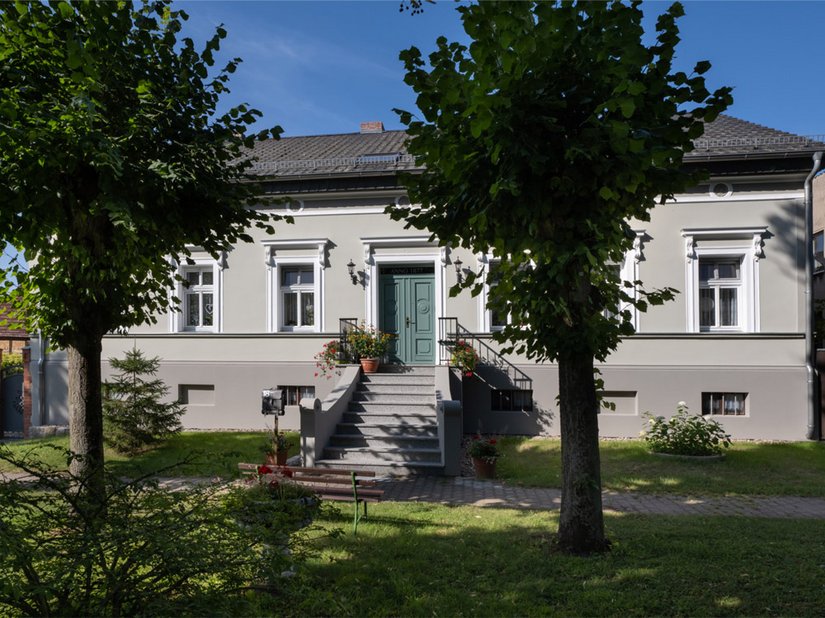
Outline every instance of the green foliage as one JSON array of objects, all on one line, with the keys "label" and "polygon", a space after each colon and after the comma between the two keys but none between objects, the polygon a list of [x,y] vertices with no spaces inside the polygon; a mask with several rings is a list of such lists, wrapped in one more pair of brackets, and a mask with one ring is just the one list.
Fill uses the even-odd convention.
[{"label": "green foliage", "polygon": [[652,452],[660,453],[695,456],[710,455],[718,455],[731,445],[731,439],[722,426],[716,420],[706,417],[690,414],[688,408],[683,402],[679,402],[675,415],[668,419],[662,416],[654,416],[646,412],[646,429],[643,433],[646,442]]},{"label": "green foliage", "polygon": [[[442,243],[501,258],[486,306],[492,311],[510,315],[510,322],[494,336],[506,354],[515,351],[537,361],[558,361],[561,431],[569,451],[564,460],[559,548],[583,554],[606,549],[599,498],[597,393],[602,381],[594,378],[594,358],[603,361],[622,339],[634,332],[631,307],[640,311],[673,298],[675,289],[645,290],[641,281],[623,282],[614,266],[622,263],[637,237],[630,222],[648,221],[654,205],[697,183],[704,174],[685,170],[683,157],[704,130],[704,122],[714,120],[732,101],[729,87],[709,93],[703,75],[711,65],[700,61],[691,75],[671,70],[683,7],[675,2],[657,21],[654,45],[644,45],[641,2],[484,2],[458,6],[470,47],[440,37],[426,63],[417,47],[400,52],[407,71],[405,81],[415,90],[422,120],[405,111],[397,110],[411,137],[407,146],[424,172],[406,178],[411,205],[386,209],[393,218],[430,232]],[[486,273],[478,273],[453,287],[452,294],[466,287],[479,294]]]},{"label": "green foliage", "polygon": [[165,490],[148,481],[124,482],[107,473],[103,502],[86,501],[77,491],[87,480],[43,467],[31,461],[15,459],[4,449],[0,457],[17,465],[35,478],[33,482],[8,481],[0,484],[0,608],[2,615],[62,616],[241,615],[254,613],[244,592],[252,587],[275,591],[286,584],[280,576],[302,552],[303,538],[294,533],[307,518],[307,509],[292,503],[276,517],[258,519],[250,517],[245,487],[204,486],[182,491]]},{"label": "green foliage", "polygon": [[485,438],[478,434],[472,437],[467,451],[470,457],[483,459],[489,462],[495,462],[501,455],[495,438]]},{"label": "green foliage", "polygon": [[384,356],[394,335],[388,333],[384,333],[378,330],[372,325],[366,326],[362,324],[361,327],[351,330],[347,335],[347,340],[356,356],[360,358],[380,358]]},{"label": "green foliage", "polygon": [[[255,193],[244,180],[250,162],[245,153],[255,140],[246,130],[261,114],[243,104],[224,113],[216,113],[218,102],[240,60],[232,59],[219,73],[212,72],[214,57],[227,33],[221,26],[199,51],[191,39],[178,37],[187,15],[163,2],[150,2],[136,8],[130,3],[30,3],[0,4],[0,202],[0,236],[25,252],[29,269],[14,271],[21,293],[9,296],[31,332],[41,331],[59,346],[72,346],[82,337],[94,338],[114,330],[153,320],[171,304],[168,291],[177,262],[185,260],[194,244],[215,255],[229,245],[248,238],[245,230],[254,223],[271,230],[267,217],[247,208]],[[278,136],[280,127],[263,134]]]},{"label": "green foliage", "polygon": [[23,361],[21,353],[4,353],[2,357],[2,361],[0,364],[0,376],[5,377],[18,374],[23,373]]},{"label": "green foliage", "polygon": [[450,364],[459,368],[466,377],[471,377],[476,369],[479,359],[478,355],[472,345],[463,340],[458,340],[452,351]]},{"label": "green foliage", "polygon": [[[703,77],[710,63],[698,63],[692,75],[671,71],[682,7],[676,2],[657,20],[657,40],[649,47],[642,44],[642,12],[638,2],[532,2],[510,3],[483,2],[458,8],[471,43],[469,47],[440,38],[427,66],[420,51],[413,47],[401,53],[407,72],[405,81],[415,90],[422,120],[405,111],[397,110],[411,137],[408,149],[427,169],[406,179],[412,205],[388,210],[394,218],[436,234],[440,243],[507,257],[499,266],[500,283],[490,290],[488,306],[513,318],[496,338],[532,358],[555,361],[564,350],[585,351],[602,361],[622,337],[633,333],[630,310],[604,312],[619,305],[643,311],[672,297],[675,289],[645,291],[640,281],[622,284],[611,265],[622,263],[635,238],[630,221],[647,221],[653,205],[698,182],[702,175],[683,169],[683,154],[693,149],[692,140],[702,135],[705,122],[715,119],[731,101],[729,87],[709,93]],[[480,292],[481,278],[471,276],[451,291],[466,287]]]},{"label": "green foliage", "polygon": [[168,402],[161,401],[167,396],[169,389],[162,380],[154,378],[159,368],[160,358],[146,358],[141,350],[135,348],[127,352],[124,359],[109,359],[111,366],[117,371],[112,382],[105,382],[103,386],[104,393],[103,408],[105,440],[119,452],[126,454],[134,454],[147,447],[165,439],[181,430],[180,418],[185,410],[178,401]]}]

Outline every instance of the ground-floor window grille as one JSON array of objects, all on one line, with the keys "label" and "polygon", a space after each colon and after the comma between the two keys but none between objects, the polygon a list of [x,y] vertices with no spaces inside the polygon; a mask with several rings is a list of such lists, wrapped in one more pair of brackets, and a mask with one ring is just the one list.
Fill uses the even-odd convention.
[{"label": "ground-floor window grille", "polygon": [[315,398],[315,386],[278,386],[277,388],[281,390],[284,401],[284,405],[299,405],[301,399],[306,398]]},{"label": "ground-floor window grille", "polygon": [[725,416],[746,416],[747,393],[720,393],[704,392],[702,395],[702,415]]},{"label": "ground-floor window grille", "polygon": [[533,406],[532,391],[528,390],[509,389],[501,390],[493,389],[491,392],[491,409],[495,411],[531,411]]}]

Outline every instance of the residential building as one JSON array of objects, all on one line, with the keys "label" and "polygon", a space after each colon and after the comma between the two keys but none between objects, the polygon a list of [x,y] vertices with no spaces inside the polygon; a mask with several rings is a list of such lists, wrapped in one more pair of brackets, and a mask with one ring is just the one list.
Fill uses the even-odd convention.
[{"label": "residential building", "polygon": [[[263,194],[290,199],[260,209],[294,217],[294,224],[277,223],[275,236],[251,229],[254,242],[231,247],[216,259],[195,250],[195,264],[180,266],[188,287],[174,290],[183,307],[156,322],[104,339],[104,358],[121,357],[134,346],[162,360],[161,376],[186,405],[186,427],[262,429],[261,389],[281,387],[290,405],[309,398],[327,399],[341,379],[318,376],[314,357],[324,343],[339,337],[342,319],[352,319],[399,333],[392,357],[401,366],[443,366],[450,356],[442,344],[461,334],[477,342],[486,362],[472,379],[454,375],[446,399],[460,400],[462,430],[518,434],[558,434],[557,367],[518,356],[499,358],[491,334],[508,319],[485,308],[486,291],[474,298],[467,290],[452,298],[448,290],[469,271],[482,272],[493,285],[496,256],[440,246],[425,233],[391,220],[384,210],[408,200],[398,174],[415,171],[414,160],[404,151],[405,132],[384,130],[380,123],[365,123],[360,133],[286,138],[262,143],[255,150]],[[812,155],[822,143],[724,115],[711,124],[686,159],[686,167],[708,169],[710,179],[654,209],[650,222],[632,222],[637,241],[620,268],[624,280],[641,279],[649,289],[670,286],[680,291],[675,300],[634,316],[636,331],[600,367],[607,397],[616,407],[601,411],[600,430],[602,436],[633,437],[642,429],[645,413],[669,416],[683,400],[692,411],[717,418],[734,438],[792,440],[819,437],[820,418],[812,411],[809,381],[812,375],[806,344],[806,253],[811,245],[805,223],[805,182],[813,168]],[[45,362],[46,416],[52,424],[65,419],[65,356],[53,352]],[[293,408],[281,425],[298,429],[300,418]]]}]

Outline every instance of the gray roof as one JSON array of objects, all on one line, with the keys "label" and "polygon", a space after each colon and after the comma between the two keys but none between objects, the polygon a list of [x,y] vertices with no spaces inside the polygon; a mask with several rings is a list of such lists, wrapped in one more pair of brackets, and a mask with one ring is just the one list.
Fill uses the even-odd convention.
[{"label": "gray roof", "polygon": [[339,175],[343,174],[392,172],[415,169],[414,160],[403,147],[407,136],[405,131],[395,130],[376,133],[358,133],[292,137],[256,143],[253,153],[257,159],[252,171],[257,174],[284,177],[312,175]]},{"label": "gray roof", "polygon": [[[414,158],[406,152],[404,145],[407,136],[404,131],[393,130],[374,133],[355,133],[291,137],[257,143],[252,153],[257,159],[251,171],[256,175],[292,178],[311,176],[341,176],[385,174],[415,169]],[[798,136],[722,114],[718,119],[707,125],[703,137],[694,142],[696,149],[686,155],[686,159],[770,157],[790,153],[802,154],[825,148],[825,136]]]},{"label": "gray roof", "polygon": [[808,153],[825,148],[825,135],[802,136],[774,129],[726,115],[720,115],[715,121],[707,124],[703,136],[694,141],[695,150],[685,155],[686,159],[711,156],[729,157],[797,153]]}]

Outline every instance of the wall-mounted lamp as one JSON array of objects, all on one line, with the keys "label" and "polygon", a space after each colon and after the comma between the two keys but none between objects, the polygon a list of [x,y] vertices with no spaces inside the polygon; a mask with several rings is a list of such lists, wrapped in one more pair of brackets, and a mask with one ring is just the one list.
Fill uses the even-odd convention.
[{"label": "wall-mounted lamp", "polygon": [[347,265],[349,275],[351,279],[353,285],[357,285],[358,281],[358,277],[355,271],[355,264],[351,259]]},{"label": "wall-mounted lamp", "polygon": [[457,257],[453,262],[455,269],[456,273],[456,277],[459,284],[463,283],[464,275],[462,269],[463,262]]}]

